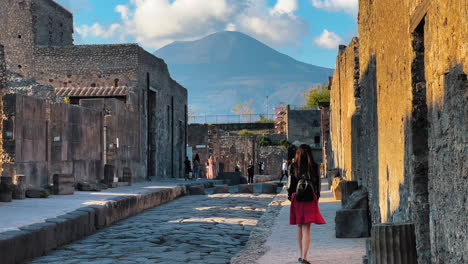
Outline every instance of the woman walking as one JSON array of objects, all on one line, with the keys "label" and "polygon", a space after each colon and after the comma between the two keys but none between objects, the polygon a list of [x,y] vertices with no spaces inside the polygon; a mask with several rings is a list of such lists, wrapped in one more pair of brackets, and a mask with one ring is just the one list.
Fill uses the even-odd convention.
[{"label": "woman walking", "polygon": [[[290,213],[290,225],[297,225],[297,238],[300,252],[299,263],[310,264],[307,257],[310,245],[310,227],[311,223],[319,224],[324,224],[326,223],[321,214],[319,209],[318,202],[320,195],[320,178],[318,165],[314,162],[310,146],[304,144],[297,149],[294,163],[290,166],[288,190],[288,198],[291,202]],[[299,198],[296,199],[298,185],[300,185],[301,192]],[[302,190],[311,190],[311,192],[305,192]],[[308,182],[311,186],[306,186]]]},{"label": "woman walking", "polygon": [[200,159],[198,154],[197,153],[193,161],[193,175],[195,180],[198,180],[200,169]]}]

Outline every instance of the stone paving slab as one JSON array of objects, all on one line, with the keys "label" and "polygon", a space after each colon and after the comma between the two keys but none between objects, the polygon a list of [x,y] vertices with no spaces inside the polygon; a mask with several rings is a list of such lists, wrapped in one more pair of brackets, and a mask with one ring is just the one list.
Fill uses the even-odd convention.
[{"label": "stone paving slab", "polygon": [[[326,225],[312,225],[311,230],[311,246],[309,252],[309,261],[313,264],[362,264],[362,258],[365,254],[365,238],[341,239],[335,238],[335,228],[334,219],[337,210],[341,209],[341,202],[334,200],[331,191],[322,191],[322,196],[319,204],[321,212],[327,223]],[[265,264],[281,264],[298,263],[299,252],[297,244],[296,235],[297,227],[289,225],[289,216],[290,204],[288,201],[280,212],[271,231],[271,235],[267,240],[265,246],[270,249],[255,262],[250,263]],[[323,189],[328,189],[325,185]]]},{"label": "stone paving slab", "polygon": [[[11,203],[0,203],[0,215],[2,216],[0,238],[0,264],[21,263],[26,259],[40,256],[57,247],[71,242],[94,233],[98,229],[108,226],[117,221],[139,213],[145,210],[173,200],[187,193],[188,186],[196,183],[181,181],[162,181],[158,182],[147,182],[119,188],[106,190],[102,192],[79,192],[75,195],[69,196],[53,196],[47,199],[34,199],[18,200]],[[201,181],[197,183],[210,187],[218,181]]]},{"label": "stone paving slab", "polygon": [[258,219],[263,215],[266,209],[275,196],[267,194],[214,194],[203,196],[186,196],[154,208],[149,209],[139,214],[120,221],[109,227],[100,230],[92,235],[49,253],[49,255],[31,260],[28,264],[57,264],[100,263],[137,264],[163,263],[226,264],[245,244],[248,240],[252,230],[256,227]]},{"label": "stone paving slab", "polygon": [[[18,230],[20,227],[43,222],[47,219],[56,217],[90,205],[102,205],[111,200],[120,197],[142,194],[170,188],[174,188],[179,184],[194,183],[181,180],[161,180],[154,182],[149,182],[137,183],[130,186],[108,189],[98,192],[85,192],[75,191],[75,195],[53,195],[46,199],[36,199],[14,200],[10,203],[0,203],[0,214],[1,218],[0,225],[0,233],[5,231]],[[204,182],[210,181],[197,181],[197,183]]]}]

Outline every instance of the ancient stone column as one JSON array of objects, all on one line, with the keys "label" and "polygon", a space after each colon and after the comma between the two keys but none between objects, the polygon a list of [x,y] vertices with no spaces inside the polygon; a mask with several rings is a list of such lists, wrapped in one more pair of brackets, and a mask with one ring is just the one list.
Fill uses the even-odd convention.
[{"label": "ancient stone column", "polygon": [[15,181],[12,195],[13,199],[25,199],[26,197],[26,177],[23,175],[15,175]]},{"label": "ancient stone column", "polygon": [[12,178],[10,177],[3,176],[1,177],[0,178],[0,202],[11,202],[12,200],[12,190],[13,192]]},{"label": "ancient stone column", "polygon": [[379,224],[372,227],[371,248],[370,264],[416,264],[417,262],[416,248],[414,228],[414,224]]}]

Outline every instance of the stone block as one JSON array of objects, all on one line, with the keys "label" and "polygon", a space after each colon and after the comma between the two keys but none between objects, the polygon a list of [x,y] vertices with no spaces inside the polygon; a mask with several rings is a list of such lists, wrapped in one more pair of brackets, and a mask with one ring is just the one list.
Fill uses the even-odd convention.
[{"label": "stone block", "polygon": [[335,222],[336,226],[336,238],[352,238],[369,237],[369,228],[368,211],[363,209],[344,209],[336,212]]},{"label": "stone block", "polygon": [[123,170],[123,176],[122,178],[123,182],[128,182],[130,186],[132,182],[132,172],[130,168],[124,167]]},{"label": "stone block", "polygon": [[48,252],[56,248],[57,248],[56,233],[56,225],[52,223],[36,223],[38,224],[27,225],[29,226],[20,227],[20,230],[29,233],[30,237],[28,241],[28,245],[24,245],[25,250],[28,250],[27,255],[31,257],[43,256]]},{"label": "stone block", "polygon": [[54,174],[53,177],[53,193],[56,195],[70,195],[74,194],[75,186],[75,179],[73,175],[69,174]]},{"label": "stone block", "polygon": [[253,193],[253,185],[247,184],[242,184],[238,186],[240,187],[239,188],[238,193]]},{"label": "stone block", "polygon": [[358,182],[356,181],[342,181],[340,184],[341,190],[342,200],[341,198],[342,206],[344,206],[347,204],[348,200],[348,199],[352,194],[354,192],[358,189]]},{"label": "stone block", "polygon": [[247,182],[240,172],[224,172],[218,174],[217,179],[226,180],[230,180],[230,184],[235,185],[237,185],[242,184]]},{"label": "stone block", "polygon": [[26,179],[24,175],[16,175],[15,178],[15,183],[13,187],[13,191],[12,195],[13,199],[25,199],[26,197]]},{"label": "stone block", "polygon": [[230,185],[228,186],[234,185],[230,179],[223,179],[223,184]]},{"label": "stone block", "polygon": [[417,263],[416,242],[414,224],[379,224],[372,227],[371,246],[371,252],[369,258],[371,264],[390,264],[394,263],[405,264],[412,264]]},{"label": "stone block", "polygon": [[107,185],[113,183],[114,181],[115,171],[115,167],[113,165],[107,164],[104,167],[104,178],[103,183]]},{"label": "stone block", "polygon": [[229,186],[227,185],[215,185],[214,188],[214,194],[225,193],[229,193]]},{"label": "stone block", "polygon": [[77,189],[80,191],[87,191],[85,192],[94,191],[101,191],[102,189],[102,184],[98,183],[91,183],[85,182],[81,182],[77,184]]},{"label": "stone block", "polygon": [[31,198],[48,198],[50,194],[48,191],[43,188],[30,188],[26,190],[26,197]]},{"label": "stone block", "polygon": [[335,200],[341,200],[342,198],[342,191],[340,183],[343,181],[341,177],[335,177],[333,180],[331,188],[332,193]]},{"label": "stone block", "polygon": [[189,194],[192,195],[205,195],[205,189],[204,185],[190,185],[189,188]]},{"label": "stone block", "polygon": [[10,177],[3,176],[0,180],[1,180],[0,185],[0,202],[11,202],[12,200],[13,186],[12,182],[12,178]]},{"label": "stone block", "polygon": [[262,188],[261,189],[263,194],[277,194],[278,185],[277,184],[269,183],[265,183],[261,184]]},{"label": "stone block", "polygon": [[351,194],[347,199],[347,202],[343,209],[368,209],[368,193],[367,191],[363,189],[359,189]]}]

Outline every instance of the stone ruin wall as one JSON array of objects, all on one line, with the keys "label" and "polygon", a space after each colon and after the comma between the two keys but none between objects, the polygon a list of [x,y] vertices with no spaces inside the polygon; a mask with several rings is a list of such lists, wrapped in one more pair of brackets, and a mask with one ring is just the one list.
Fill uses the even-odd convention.
[{"label": "stone ruin wall", "polygon": [[[352,125],[351,129],[335,132],[332,141],[349,136],[357,143],[342,149],[334,147],[334,157],[352,155],[351,172],[360,174],[354,178],[362,179],[361,184],[369,188],[370,202],[373,223],[394,223],[411,222],[415,224],[418,256],[418,263],[462,263],[468,259],[466,248],[467,168],[467,87],[466,67],[467,63],[468,23],[467,19],[468,7],[464,0],[442,1],[419,1],[360,0],[359,19],[360,109],[357,113],[357,126]],[[352,78],[348,75],[347,85],[336,82],[336,75],[341,72],[354,70],[349,66],[337,65],[332,93],[351,88]],[[354,103],[352,99],[342,99],[342,103],[331,108],[332,113]],[[332,124],[340,121],[332,118]],[[343,54],[337,61],[345,59]],[[353,52],[348,46],[347,52]],[[359,137],[352,135],[356,131]]]},{"label": "stone ruin wall", "polygon": [[75,182],[100,182],[104,175],[104,164],[110,164],[115,166],[116,177],[122,178],[124,166],[130,168],[133,175],[133,181],[144,181],[144,167],[140,161],[138,120],[135,113],[129,111],[123,103],[115,99],[93,100],[84,100],[84,106],[71,105],[62,103],[50,103],[44,100],[33,97],[11,94],[2,97],[3,105],[2,112],[5,118],[3,122],[3,156],[2,163],[4,176],[25,175],[27,185],[34,187],[38,187],[51,184],[53,174],[59,173],[72,174],[75,178]]},{"label": "stone ruin wall", "polygon": [[183,177],[183,172],[184,168],[183,163],[185,159],[188,134],[188,107],[187,103],[188,97],[188,91],[171,78],[166,64],[163,60],[158,58],[139,47],[138,50],[138,69],[137,73],[139,90],[141,91],[143,102],[145,110],[140,110],[145,113],[144,121],[146,123],[147,85],[146,81],[148,72],[150,75],[150,86],[157,89],[155,102],[156,104],[155,113],[156,127],[156,166],[157,176],[162,178]]},{"label": "stone ruin wall", "polygon": [[[153,175],[161,178],[180,177],[182,173],[181,159],[185,156],[187,116],[186,112],[187,90],[171,79],[166,64],[160,59],[150,54],[135,44],[113,45],[73,45],[73,18],[70,12],[51,0],[25,0],[20,4],[10,0],[0,0],[1,4],[9,7],[0,9],[0,31],[7,33],[0,37],[0,43],[4,43],[7,49],[7,64],[9,69],[25,76],[33,78],[43,85],[51,85],[56,88],[69,87],[128,87],[127,103],[130,110],[140,113],[140,141],[143,146],[152,145],[151,152],[142,146],[140,156],[144,157],[154,152],[151,163],[154,170]],[[148,115],[147,106],[150,86],[157,92],[154,107]],[[147,129],[150,123],[155,130],[151,130],[152,135],[148,136]],[[150,161],[143,158],[142,162],[146,166]],[[148,137],[154,141],[147,145]],[[147,121],[149,115],[152,122]]]},{"label": "stone ruin wall", "polygon": [[[253,124],[240,124],[230,125],[226,124],[214,125],[191,124],[189,127],[189,138],[188,143],[193,149],[193,159],[198,153],[201,160],[203,174],[205,171],[205,164],[209,157],[210,153],[224,164],[224,171],[229,172],[235,171],[236,162],[239,161],[241,165],[241,172],[245,177],[247,174],[247,168],[251,159],[254,163],[255,167],[255,174],[258,174],[258,164],[261,160],[265,162],[265,174],[276,176],[280,174],[283,160],[287,158],[287,149],[280,148],[273,146],[260,146],[257,141],[255,136],[242,136],[234,135],[223,129],[242,129],[243,125],[250,128],[263,128],[266,126]],[[197,145],[207,147],[197,149]],[[281,138],[271,137],[279,141]]]},{"label": "stone ruin wall", "polygon": [[339,55],[337,59],[336,68],[332,81],[332,88],[330,92],[331,101],[330,106],[333,110],[330,114],[330,134],[333,139],[331,142],[333,151],[332,158],[336,168],[340,168],[340,174],[344,179],[351,180],[357,180],[356,175],[352,170],[353,168],[352,164],[353,160],[352,151],[352,146],[353,142],[352,133],[343,133],[340,131],[351,131],[353,118],[356,115],[357,109],[356,105],[359,100],[359,94],[355,86],[355,79],[359,78],[356,74],[355,67],[359,65],[358,53],[359,43],[356,37],[351,42],[348,47],[340,46]]},{"label": "stone ruin wall", "polygon": [[314,140],[316,136],[321,137],[321,128],[320,124],[321,120],[320,111],[318,110],[292,110],[288,106],[286,116],[287,138],[290,143],[296,145],[307,144],[314,147],[315,142]]}]

